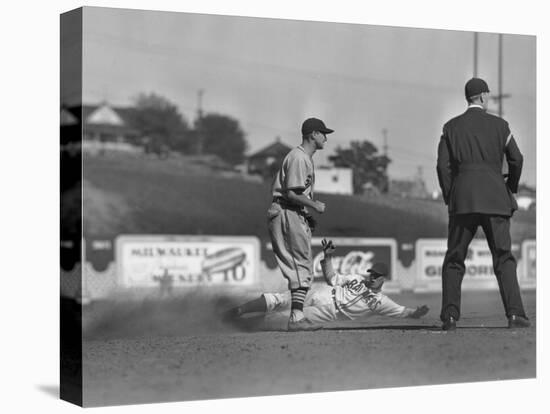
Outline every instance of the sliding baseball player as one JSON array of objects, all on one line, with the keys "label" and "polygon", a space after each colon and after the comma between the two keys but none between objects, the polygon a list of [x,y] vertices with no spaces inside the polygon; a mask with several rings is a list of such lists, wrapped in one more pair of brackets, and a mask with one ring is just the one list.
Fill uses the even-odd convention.
[{"label": "sliding baseball player", "polygon": [[[364,274],[352,274],[344,275],[336,273],[333,268],[331,260],[335,248],[332,241],[322,240],[323,256],[321,263],[322,269],[327,284],[308,293],[304,305],[304,314],[310,321],[319,325],[323,323],[339,320],[353,320],[371,315],[381,315],[400,318],[419,318],[427,314],[429,310],[428,306],[423,305],[413,309],[398,304],[380,291],[388,273],[386,265],[382,263],[376,263]],[[282,312],[290,308],[291,298],[290,292],[284,293],[265,293],[256,299],[234,308],[226,312],[226,317],[235,318],[251,312]]]}]

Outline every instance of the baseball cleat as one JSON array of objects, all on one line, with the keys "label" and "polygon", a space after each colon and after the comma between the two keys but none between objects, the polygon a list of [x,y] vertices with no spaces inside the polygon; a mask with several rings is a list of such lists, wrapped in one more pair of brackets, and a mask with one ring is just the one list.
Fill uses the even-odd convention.
[{"label": "baseball cleat", "polygon": [[444,321],[441,329],[444,331],[452,331],[456,330],[456,321],[452,316],[450,317]]},{"label": "baseball cleat", "polygon": [[300,320],[295,322],[291,321],[289,321],[288,326],[288,331],[290,332],[305,331],[315,331],[321,329],[322,329],[322,325],[317,324],[312,322],[306,318],[304,318]]},{"label": "baseball cleat", "polygon": [[228,321],[236,319],[240,317],[243,313],[241,308],[239,307],[235,307],[225,311],[222,315],[222,319],[226,321]]},{"label": "baseball cleat", "polygon": [[515,315],[511,315],[508,319],[508,328],[526,328],[531,326],[530,321],[526,318],[521,316]]}]

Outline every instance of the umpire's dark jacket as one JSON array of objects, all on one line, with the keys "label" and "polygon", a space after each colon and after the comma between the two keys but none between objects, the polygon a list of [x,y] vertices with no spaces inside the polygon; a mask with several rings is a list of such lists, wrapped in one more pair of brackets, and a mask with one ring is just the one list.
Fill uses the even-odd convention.
[{"label": "umpire's dark jacket", "polygon": [[[490,114],[480,107],[474,106],[468,108],[466,112],[452,119],[444,125],[438,149],[437,172],[441,190],[450,215],[472,213],[511,216],[517,208],[517,203],[512,194],[517,192],[523,162],[523,158],[511,134],[507,121]],[[503,179],[502,170],[504,155],[508,164],[508,180]]]}]

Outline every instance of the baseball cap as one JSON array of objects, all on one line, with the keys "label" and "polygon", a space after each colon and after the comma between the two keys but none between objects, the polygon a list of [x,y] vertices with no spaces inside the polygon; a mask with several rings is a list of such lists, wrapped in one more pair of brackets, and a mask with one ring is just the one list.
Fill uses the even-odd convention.
[{"label": "baseball cap", "polygon": [[326,127],[325,123],[321,120],[317,118],[308,118],[303,122],[301,130],[303,136],[311,133],[317,131],[327,134],[334,132],[334,130]]},{"label": "baseball cap", "polygon": [[490,92],[487,83],[483,79],[477,78],[472,78],[466,83],[465,88],[465,98],[469,98],[473,96],[479,95],[484,92]]},{"label": "baseball cap", "polygon": [[375,275],[376,276],[387,276],[388,274],[388,270],[387,266],[383,263],[379,262],[373,264],[371,268],[367,270],[367,272]]}]

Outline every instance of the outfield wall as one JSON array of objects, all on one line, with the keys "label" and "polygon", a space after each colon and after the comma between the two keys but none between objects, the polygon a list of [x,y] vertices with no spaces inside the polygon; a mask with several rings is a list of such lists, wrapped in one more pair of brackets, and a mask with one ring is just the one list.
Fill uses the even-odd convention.
[{"label": "outfield wall", "polygon": [[[213,293],[226,292],[231,294],[286,290],[287,286],[277,267],[269,267],[261,256],[261,241],[255,236],[202,236],[122,235],[116,238],[115,246],[95,241],[91,242],[94,246],[114,249],[114,260],[99,268],[90,260],[86,260],[83,269],[78,262],[70,269],[61,269],[61,292],[63,296],[75,298],[85,303],[91,300],[139,296],[162,296],[208,290]],[[332,238],[337,248],[333,256],[333,267],[340,273],[361,273],[378,261],[387,263],[390,275],[383,289],[389,293],[410,290],[417,292],[438,292],[441,288],[441,269],[446,249],[446,239],[418,239],[414,247],[414,258],[409,266],[404,266],[398,258],[396,240],[389,238]],[[463,290],[499,289],[492,267],[491,254],[484,240],[476,239],[471,244],[466,262],[466,272],[463,283]],[[513,244],[513,252],[518,261],[518,280],[522,289],[534,289],[536,285],[536,240],[526,240],[519,244]],[[325,283],[320,269],[321,249],[321,238],[312,238],[315,283]],[[269,242],[265,247],[271,253]],[[81,244],[86,250],[86,242]],[[78,278],[83,277],[81,285]]]}]

